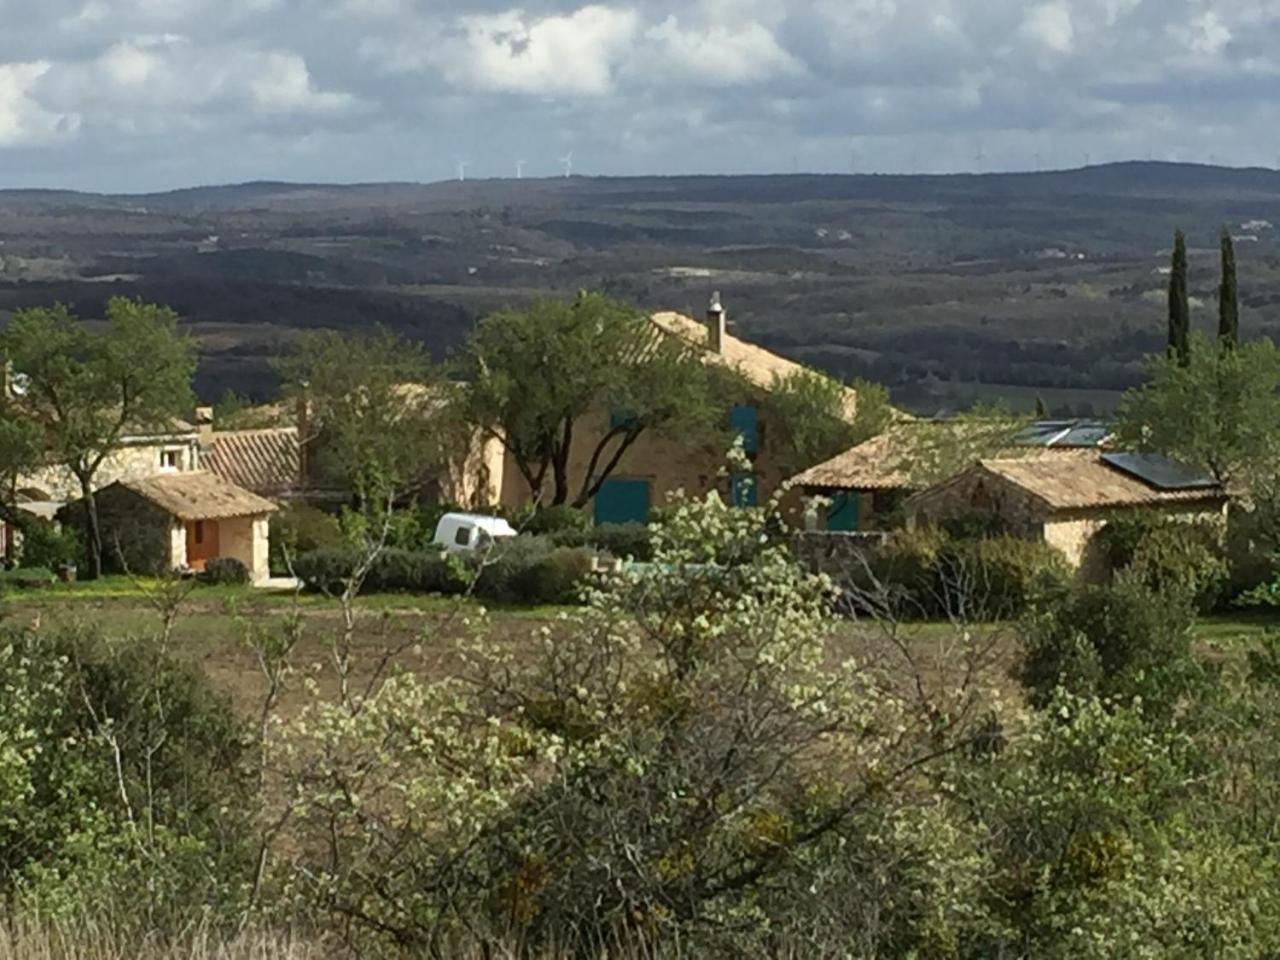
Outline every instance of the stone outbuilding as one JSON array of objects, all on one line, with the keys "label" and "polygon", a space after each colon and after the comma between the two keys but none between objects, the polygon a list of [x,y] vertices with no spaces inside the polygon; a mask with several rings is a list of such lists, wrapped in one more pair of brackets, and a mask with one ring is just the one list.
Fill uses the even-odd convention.
[{"label": "stone outbuilding", "polygon": [[[269,515],[278,508],[271,502],[210,472],[199,471],[120,480],[98,491],[96,497],[107,563],[121,563],[132,571],[151,574],[166,571],[202,571],[209,560],[226,556],[243,562],[255,584],[269,577]],[[83,509],[79,502],[67,509]]]},{"label": "stone outbuilding", "polygon": [[955,454],[972,447],[971,459],[980,456],[980,449],[997,445],[999,460],[1048,459],[1075,455],[1080,451],[1098,451],[1110,434],[1104,424],[1093,420],[1038,420],[1002,437],[1010,428],[1005,424],[964,418],[921,420],[900,418],[882,433],[800,473],[789,481],[807,497],[822,497],[828,502],[820,515],[813,518],[818,530],[848,532],[881,529],[892,523],[898,509],[909,496],[920,491],[922,485],[912,476],[939,461],[951,461]]},{"label": "stone outbuilding", "polygon": [[909,525],[935,524],[972,515],[993,515],[1014,535],[1040,539],[1059,550],[1084,579],[1098,579],[1106,574],[1105,559],[1095,547],[1095,536],[1113,519],[1135,509],[1151,510],[1172,518],[1218,524],[1225,528],[1229,496],[1220,484],[1182,464],[1150,454],[1106,453],[1082,450],[1048,457],[982,460],[951,479],[912,496],[904,504]]}]

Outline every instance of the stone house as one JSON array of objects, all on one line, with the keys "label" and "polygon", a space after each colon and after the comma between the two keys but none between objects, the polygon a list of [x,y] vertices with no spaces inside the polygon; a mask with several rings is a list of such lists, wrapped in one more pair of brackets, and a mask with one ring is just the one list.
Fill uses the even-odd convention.
[{"label": "stone house", "polygon": [[[697,496],[714,490],[735,505],[753,505],[767,499],[788,477],[780,456],[787,439],[782,428],[772,423],[764,401],[776,382],[808,368],[729,333],[726,313],[716,297],[703,322],[671,311],[652,314],[651,321],[664,335],[678,338],[696,350],[704,363],[724,366],[740,373],[755,396],[724,411],[726,435],[739,434],[751,467],[732,473],[726,473],[726,447],[674,437],[657,430],[646,430],[623,456],[588,507],[595,523],[647,522],[651,512],[678,491]],[[532,500],[531,490],[510,456],[496,439],[479,442],[465,473],[471,499],[488,498],[490,505],[514,511]],[[589,470],[592,450],[625,412],[599,408],[577,422],[569,463],[570,476],[581,477]],[[846,390],[846,413],[851,419],[856,409],[856,391]]]},{"label": "stone house", "polygon": [[975,515],[993,516],[1013,535],[1042,540],[1059,550],[1084,579],[1099,580],[1109,572],[1096,537],[1109,521],[1135,509],[1151,510],[1175,519],[1213,523],[1225,529],[1229,494],[1213,480],[1175,462],[1154,455],[1110,454],[1093,451],[1075,451],[1034,458],[982,460],[954,477],[908,498],[904,505],[909,525],[934,524]]},{"label": "stone house", "polygon": [[[228,557],[242,561],[255,584],[269,578],[269,515],[277,509],[275,504],[206,470],[118,480],[98,491],[96,498],[108,565],[120,566],[135,573],[200,572],[211,558]],[[68,520],[84,507],[79,501],[67,506],[59,515]]]},{"label": "stone house", "polygon": [[[915,465],[939,458],[938,448],[949,446],[964,448],[963,431],[980,432],[983,426],[961,418],[946,420],[919,420],[902,417],[881,434],[801,472],[790,481],[808,498],[820,498],[827,503],[809,518],[809,526],[819,531],[852,532],[882,529],[892,522],[906,499],[922,487],[913,477]],[[1053,458],[1064,452],[1097,450],[1105,443],[1109,432],[1103,424],[1092,420],[1043,420],[1028,425],[1009,437],[1009,447],[1000,454],[1001,459]]]}]

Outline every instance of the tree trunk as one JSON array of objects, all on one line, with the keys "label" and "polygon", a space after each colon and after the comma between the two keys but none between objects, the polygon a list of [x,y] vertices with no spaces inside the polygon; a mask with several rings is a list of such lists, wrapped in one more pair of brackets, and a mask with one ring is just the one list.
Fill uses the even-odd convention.
[{"label": "tree trunk", "polygon": [[569,496],[568,463],[572,447],[573,425],[571,420],[566,420],[563,429],[560,443],[554,451],[552,465],[553,469],[554,493],[551,505],[560,506],[568,502]]},{"label": "tree trunk", "polygon": [[96,580],[102,576],[102,554],[103,550],[100,523],[96,501],[96,496],[92,488],[91,479],[79,478],[85,510],[85,534],[86,568],[83,579]]}]

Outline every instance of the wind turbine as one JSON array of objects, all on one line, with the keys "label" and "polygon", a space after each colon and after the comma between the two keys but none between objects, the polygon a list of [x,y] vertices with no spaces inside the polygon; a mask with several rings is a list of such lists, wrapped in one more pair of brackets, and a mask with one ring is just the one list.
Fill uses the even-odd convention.
[{"label": "wind turbine", "polygon": [[524,160],[515,160],[516,178],[521,180],[523,176],[523,169],[526,163]]},{"label": "wind turbine", "polygon": [[463,160],[457,160],[457,167],[458,179],[460,182],[465,181],[465,175],[467,166],[469,165],[467,161]]},{"label": "wind turbine", "polygon": [[980,174],[984,169],[985,153],[983,148],[980,144],[974,157],[976,172]]},{"label": "wind turbine", "polygon": [[572,176],[573,152],[569,151],[564,157],[560,158],[560,162],[564,168],[564,176],[568,178]]}]

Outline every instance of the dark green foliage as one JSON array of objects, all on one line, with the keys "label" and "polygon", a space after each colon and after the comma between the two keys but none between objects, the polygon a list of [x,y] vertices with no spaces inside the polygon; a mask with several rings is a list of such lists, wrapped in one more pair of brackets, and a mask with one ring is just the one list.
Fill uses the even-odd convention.
[{"label": "dark green foliage", "polygon": [[[580,588],[590,573],[595,551],[585,547],[558,547],[551,538],[523,536],[499,541],[490,551],[463,555],[434,551],[382,550],[362,584],[363,593],[403,593],[459,595],[472,589],[477,597],[495,603],[526,604],[572,604],[578,602]],[[356,555],[344,549],[326,549],[299,556],[294,569],[308,590],[339,593],[355,567]]]},{"label": "dark green foliage", "polygon": [[544,507],[535,510],[523,521],[516,525],[521,531],[530,535],[555,535],[560,533],[585,535],[591,526],[591,519],[585,510],[566,505]]},{"label": "dark green foliage", "polygon": [[445,554],[441,551],[415,551],[399,549],[389,549],[382,552],[373,566],[364,585],[366,592],[394,592],[458,594],[468,587],[470,580],[465,564],[458,557]]},{"label": "dark green foliage", "polygon": [[356,567],[357,559],[352,551],[339,547],[325,547],[301,554],[293,559],[293,572],[309,590],[323,592],[341,592],[344,581],[352,575]]},{"label": "dark green foliage", "polygon": [[952,617],[969,620],[1000,620],[1018,616],[1043,597],[1062,589],[1071,575],[1062,555],[1043,542],[1002,534],[958,539],[937,528],[897,531],[867,558],[867,572],[851,569],[857,592],[876,592],[901,616],[912,618]]},{"label": "dark green foliage", "polygon": [[935,595],[944,606],[939,612],[974,620],[1001,620],[1017,617],[1040,601],[1061,591],[1070,580],[1071,572],[1060,552],[1041,541],[1005,535],[975,539],[956,539],[946,544],[939,553],[935,567]]},{"label": "dark green foliage", "polygon": [[1218,333],[1219,341],[1223,348],[1230,349],[1239,345],[1239,311],[1237,277],[1234,249],[1230,233],[1224,228],[1221,235],[1221,266],[1222,274],[1219,290],[1219,320]]},{"label": "dark green foliage", "polygon": [[288,565],[300,555],[322,549],[341,548],[345,541],[337,517],[307,503],[292,503],[270,516],[270,567],[273,574],[283,576],[288,574]]},{"label": "dark green foliage", "polygon": [[1168,354],[1183,365],[1188,361],[1190,354],[1190,311],[1187,281],[1187,257],[1185,236],[1179,228],[1175,233],[1168,293]]},{"label": "dark green foliage", "polygon": [[211,585],[247,585],[250,581],[250,573],[247,567],[241,560],[231,557],[216,557],[206,561],[204,569],[199,576],[201,582]]},{"label": "dark green foliage", "polygon": [[571,604],[579,601],[581,588],[591,571],[594,551],[583,547],[559,547],[549,538],[520,536],[516,538],[499,541],[490,552],[469,558],[473,569],[477,569],[476,594],[489,602],[517,604]]},{"label": "dark green foliage", "polygon": [[135,637],[113,643],[73,631],[51,634],[10,631],[0,637],[0,741],[7,746],[6,760],[26,759],[0,776],[0,885],[9,890],[16,881],[50,909],[91,902],[125,907],[129,923],[154,924],[162,911],[203,904],[213,918],[236,907],[249,864],[247,844],[253,789],[246,765],[245,733],[225,697],[215,692],[198,666],[177,662],[147,639]]},{"label": "dark green foliage", "polygon": [[1112,521],[1098,534],[1099,547],[1104,550],[1109,569],[1114,573],[1128,571],[1131,577],[1155,593],[1189,597],[1200,612],[1210,612],[1225,599],[1230,581],[1224,541],[1225,530],[1207,524],[1166,518],[1156,513],[1136,512]]},{"label": "dark green foliage", "polygon": [[604,524],[583,529],[563,529],[550,535],[556,546],[571,547],[589,547],[619,559],[627,559],[645,562],[653,558],[653,549],[650,529],[646,524],[636,523]]},{"label": "dark green foliage", "polygon": [[1190,597],[1177,593],[1156,594],[1138,579],[1122,576],[1114,586],[1077,585],[1029,615],[1023,625],[1024,658],[1017,672],[1034,706],[1046,705],[1059,685],[1079,696],[1096,696],[1126,701],[1140,695],[1150,709],[1170,709],[1196,671],[1191,652],[1193,613]]},{"label": "dark green foliage", "polygon": [[81,539],[70,523],[66,525],[32,518],[22,528],[23,538],[20,557],[22,567],[55,569],[65,565],[76,565],[85,553]]}]

